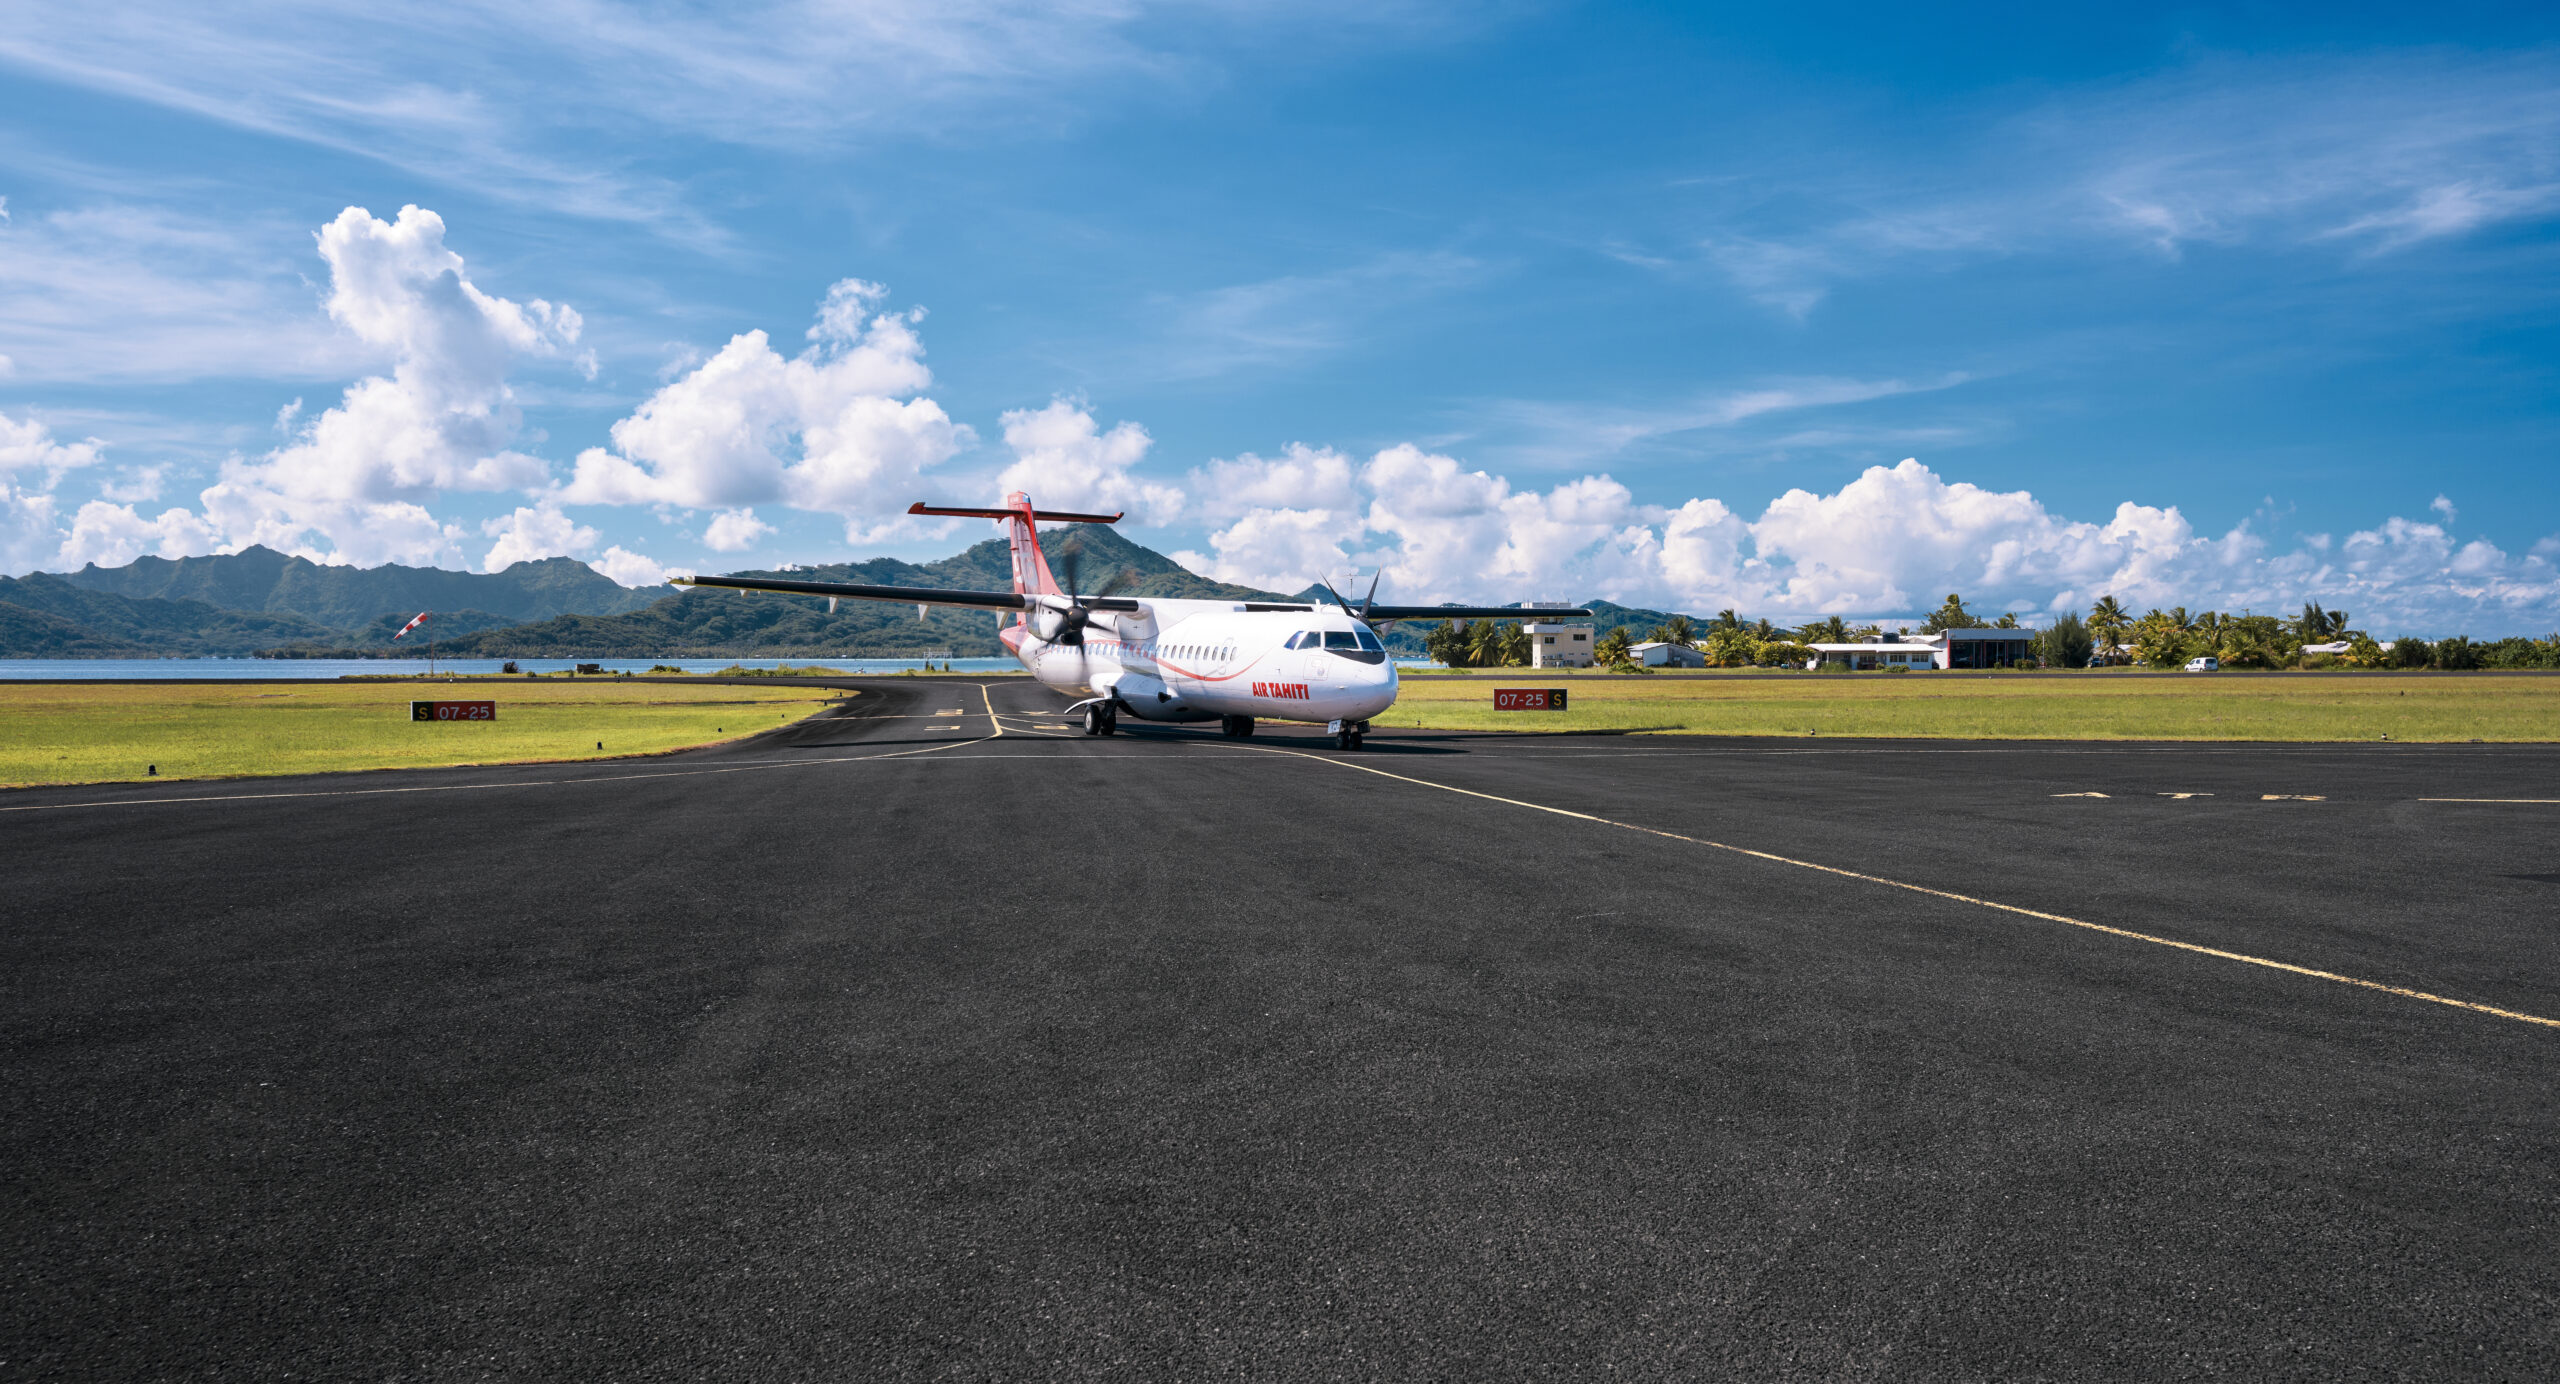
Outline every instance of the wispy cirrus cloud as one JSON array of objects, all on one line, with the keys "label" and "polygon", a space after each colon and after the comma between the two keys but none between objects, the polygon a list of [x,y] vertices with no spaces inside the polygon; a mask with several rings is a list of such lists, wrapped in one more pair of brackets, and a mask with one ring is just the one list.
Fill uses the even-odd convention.
[{"label": "wispy cirrus cloud", "polygon": [[1786,166],[1710,179],[1677,179],[1684,231],[1605,237],[1601,253],[1673,275],[1717,275],[1769,310],[1801,321],[1842,282],[2019,255],[2132,247],[2174,261],[2199,244],[2380,257],[2502,226],[2560,217],[2560,52],[2485,54],[2432,51],[2264,60],[2212,57],[2158,76],[1983,113],[1925,158],[1913,159],[1876,145],[1786,151]]},{"label": "wispy cirrus cloud", "polygon": [[[1505,458],[1539,469],[1598,463],[1645,443],[1695,433],[1729,429],[1761,419],[1838,408],[1955,388],[1976,377],[1953,371],[1929,380],[1826,378],[1783,379],[1708,393],[1670,404],[1620,405],[1570,401],[1498,400],[1475,405],[1468,412],[1475,433]],[[1910,433],[1893,429],[1884,435],[1909,438]],[[1826,422],[1827,427],[1855,426]]]},{"label": "wispy cirrus cloud", "polygon": [[717,7],[628,7],[577,0],[469,0],[428,8],[388,8],[339,0],[249,0],[217,10],[175,3],[99,7],[17,6],[0,32],[0,62],[60,82],[390,164],[459,187],[579,217],[646,224],[694,241],[720,241],[724,233],[690,209],[683,179],[660,172],[667,141],[809,152],[885,138],[1074,125],[1088,113],[1090,83],[1107,79],[1120,93],[1214,86],[1224,53],[1256,50],[1271,30],[1320,34],[1329,45],[1400,41],[1475,24],[1417,6],[1259,3],[1162,4],[1141,0],[876,0],[845,6],[777,0]]},{"label": "wispy cirrus cloud", "polygon": [[358,351],[321,316],[296,252],[309,243],[307,229],[280,222],[193,217],[173,209],[111,202],[12,217],[0,225],[0,343],[17,382],[115,382],[232,376],[313,380],[343,373]]},{"label": "wispy cirrus cloud", "polygon": [[1284,367],[1319,358],[1372,339],[1397,316],[1427,302],[1478,285],[1497,268],[1470,256],[1444,251],[1394,251],[1371,256],[1348,265],[1187,292],[1159,294],[1137,309],[1144,328],[1143,346],[1097,353],[1112,373],[1132,379],[1171,381],[1210,378],[1239,370]]}]

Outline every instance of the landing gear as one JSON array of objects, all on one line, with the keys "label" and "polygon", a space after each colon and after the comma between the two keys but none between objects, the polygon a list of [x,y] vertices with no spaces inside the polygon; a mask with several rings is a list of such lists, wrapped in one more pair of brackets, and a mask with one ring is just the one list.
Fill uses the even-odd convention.
[{"label": "landing gear", "polygon": [[1105,703],[1096,703],[1085,706],[1083,714],[1083,734],[1090,736],[1107,736],[1116,734],[1116,709]]},{"label": "landing gear", "polygon": [[1255,719],[1249,716],[1229,715],[1221,718],[1221,734],[1229,738],[1250,738],[1255,732]]},{"label": "landing gear", "polygon": [[1103,716],[1100,704],[1085,706],[1083,714],[1083,733],[1088,736],[1097,736],[1103,734]]},{"label": "landing gear", "polygon": [[1341,750],[1351,751],[1360,749],[1368,725],[1364,720],[1360,722],[1337,722],[1334,736],[1336,747]]}]

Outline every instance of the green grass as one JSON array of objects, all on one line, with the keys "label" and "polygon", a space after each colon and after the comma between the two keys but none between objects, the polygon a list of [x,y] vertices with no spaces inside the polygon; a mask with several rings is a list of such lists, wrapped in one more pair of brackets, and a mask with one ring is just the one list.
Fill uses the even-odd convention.
[{"label": "green grass", "polygon": [[[2102,740],[2409,741],[2560,741],[2560,677],[2477,675],[2326,676],[2315,674],[2243,677],[2100,673],[2042,677],[1765,673],[1698,677],[1568,676],[1513,668],[1463,679],[1406,680],[1398,702],[1376,725],[1461,730],[1648,731],[1733,735]],[[1493,712],[1494,684],[1512,687],[1569,687],[1570,712]]]},{"label": "green grass", "polygon": [[[0,683],[0,786],[142,779],[153,764],[164,779],[587,758],[657,752],[744,736],[807,715],[846,693],[814,688],[669,685],[600,680],[470,679],[455,681],[74,686]],[[496,700],[495,722],[418,723],[407,719],[410,700]]]}]

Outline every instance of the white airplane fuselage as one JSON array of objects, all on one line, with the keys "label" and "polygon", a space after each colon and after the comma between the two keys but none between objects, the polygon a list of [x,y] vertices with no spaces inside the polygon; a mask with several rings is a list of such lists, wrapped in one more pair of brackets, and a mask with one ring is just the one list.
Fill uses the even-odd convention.
[{"label": "white airplane fuselage", "polygon": [[1076,696],[1108,698],[1119,711],[1148,721],[1202,721],[1231,716],[1306,722],[1364,723],[1393,705],[1399,688],[1396,666],[1368,627],[1344,610],[1253,611],[1236,602],[1144,598],[1135,612],[1093,612],[1079,642],[1041,638],[1041,626],[1027,621],[1006,625],[999,638],[1040,682]]}]

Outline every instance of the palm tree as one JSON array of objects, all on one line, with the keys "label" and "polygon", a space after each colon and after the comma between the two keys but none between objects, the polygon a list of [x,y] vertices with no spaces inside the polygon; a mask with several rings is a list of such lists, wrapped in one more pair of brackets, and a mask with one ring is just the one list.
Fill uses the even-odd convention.
[{"label": "palm tree", "polygon": [[2087,624],[2090,631],[2098,637],[2097,642],[2101,649],[2111,654],[2121,650],[2120,633],[2133,623],[2131,615],[2117,598],[2107,594],[2093,604]]},{"label": "palm tree", "polygon": [[1719,612],[1713,623],[1715,628],[1732,629],[1739,628],[1742,623],[1735,609],[1727,608]]},{"label": "palm tree", "polygon": [[1848,643],[1850,632],[1843,616],[1833,615],[1822,620],[1807,625],[1799,632],[1807,643]]},{"label": "palm tree", "polygon": [[2191,630],[2195,627],[2195,623],[2184,606],[2177,606],[2167,613],[2167,617],[2173,626],[2182,631]]},{"label": "palm tree", "polygon": [[1695,632],[1689,616],[1674,614],[1667,619],[1665,623],[1654,632],[1654,638],[1662,642],[1685,647],[1694,644]]}]

